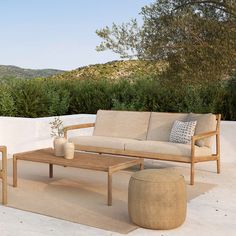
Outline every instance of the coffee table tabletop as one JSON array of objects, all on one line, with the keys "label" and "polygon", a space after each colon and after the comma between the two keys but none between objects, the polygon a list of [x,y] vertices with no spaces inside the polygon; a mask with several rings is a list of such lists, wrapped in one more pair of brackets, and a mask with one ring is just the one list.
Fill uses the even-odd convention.
[{"label": "coffee table tabletop", "polygon": [[69,160],[62,157],[57,157],[55,156],[52,148],[45,148],[47,149],[42,149],[25,152],[17,153],[13,155],[13,186],[17,188],[17,161],[19,160],[35,162],[49,164],[49,177],[53,179],[53,165],[57,165],[62,166],[79,168],[92,170],[99,171],[103,171],[108,173],[108,206],[112,205],[112,174],[116,172],[136,165],[140,166],[140,169],[143,169],[143,158],[130,158],[122,156],[102,154],[93,153],[85,152],[75,152],[74,159]]}]

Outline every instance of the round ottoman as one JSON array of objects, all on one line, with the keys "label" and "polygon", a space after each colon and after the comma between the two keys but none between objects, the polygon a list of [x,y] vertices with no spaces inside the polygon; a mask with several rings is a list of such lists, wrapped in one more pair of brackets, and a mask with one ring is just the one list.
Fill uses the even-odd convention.
[{"label": "round ottoman", "polygon": [[169,170],[164,169],[158,170],[150,169],[139,171],[132,175],[129,182],[128,201],[128,205],[129,215],[133,223],[145,228],[165,230],[166,229],[172,229],[177,227],[181,225],[184,221],[186,217],[186,187],[184,177],[180,175]]}]

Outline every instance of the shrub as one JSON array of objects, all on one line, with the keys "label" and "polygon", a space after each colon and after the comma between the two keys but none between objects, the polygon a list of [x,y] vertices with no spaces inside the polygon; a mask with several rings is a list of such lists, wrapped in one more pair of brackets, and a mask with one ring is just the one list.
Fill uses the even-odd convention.
[{"label": "shrub", "polygon": [[4,85],[0,87],[0,115],[5,116],[15,116],[16,114],[15,102],[14,101],[12,95],[11,97],[11,93],[7,88],[7,86],[4,86]]},{"label": "shrub", "polygon": [[50,80],[45,79],[23,80],[15,80],[1,82],[0,93],[0,115],[9,116],[35,117],[56,116],[69,114],[88,113],[95,114],[98,109],[107,109],[148,111],[171,112],[221,113],[223,119],[236,120],[236,78],[234,77],[228,81],[200,84],[188,84],[174,83],[169,80],[160,80],[155,77],[141,77],[131,80],[119,80],[115,81],[103,80]]},{"label": "shrub", "polygon": [[45,100],[46,102],[45,107],[47,110],[47,116],[58,116],[63,114],[67,114],[69,109],[70,101],[71,94],[70,89],[64,81],[57,81],[51,80],[53,81],[44,81],[43,84],[43,89],[44,91],[43,96],[45,96]]},{"label": "shrub", "polygon": [[223,119],[224,118],[230,120],[236,120],[236,75],[234,75],[231,79],[227,85],[226,89],[226,93],[225,98],[226,99],[222,100],[222,111],[224,115]]},{"label": "shrub", "polygon": [[106,80],[76,80],[72,82],[71,82],[70,86],[71,92],[71,98],[70,102],[69,111],[70,114],[87,113],[95,114],[96,113],[98,109],[111,109],[112,100],[111,95],[111,89],[112,87],[111,83]]}]

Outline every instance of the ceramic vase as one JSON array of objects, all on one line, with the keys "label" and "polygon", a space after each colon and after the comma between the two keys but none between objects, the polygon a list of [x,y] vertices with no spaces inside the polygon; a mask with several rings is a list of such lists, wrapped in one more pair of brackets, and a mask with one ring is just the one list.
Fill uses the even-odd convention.
[{"label": "ceramic vase", "polygon": [[55,156],[64,156],[64,144],[68,141],[65,138],[61,137],[56,137],[54,140],[53,144],[54,146],[54,152]]},{"label": "ceramic vase", "polygon": [[64,145],[64,157],[67,159],[73,159],[74,157],[74,152],[75,150],[74,143],[68,142],[67,141]]}]

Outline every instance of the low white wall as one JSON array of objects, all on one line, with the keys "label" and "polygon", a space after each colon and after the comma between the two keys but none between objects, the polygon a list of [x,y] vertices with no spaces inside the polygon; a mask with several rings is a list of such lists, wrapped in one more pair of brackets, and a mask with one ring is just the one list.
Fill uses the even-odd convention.
[{"label": "low white wall", "polygon": [[[9,156],[16,152],[26,151],[39,148],[50,147],[52,146],[52,139],[50,136],[51,131],[49,122],[53,120],[55,117],[39,118],[24,118],[4,117],[0,117],[0,145],[6,145],[8,149]],[[221,121],[221,158],[222,162],[236,162],[236,122],[232,121]],[[94,115],[79,114],[79,115],[60,116],[65,126],[75,124],[86,123],[95,121],[96,116]],[[92,135],[93,128],[71,131],[69,135]]]},{"label": "low white wall", "polygon": [[222,121],[221,124],[221,133],[220,138],[221,146],[220,144],[221,150],[221,161],[224,162],[236,162],[236,121]]},{"label": "low white wall", "polygon": [[[6,117],[0,117],[0,145],[6,145],[10,156],[14,153],[18,152],[31,150],[39,148],[51,147],[53,139],[50,135],[51,133],[50,122],[54,120],[54,117],[36,118],[28,118]],[[64,126],[83,123],[94,122],[96,117],[95,115],[86,115],[83,114],[79,115],[62,116],[60,117],[63,122]],[[88,128],[75,131],[71,131],[70,135],[91,135],[94,128]]]}]

